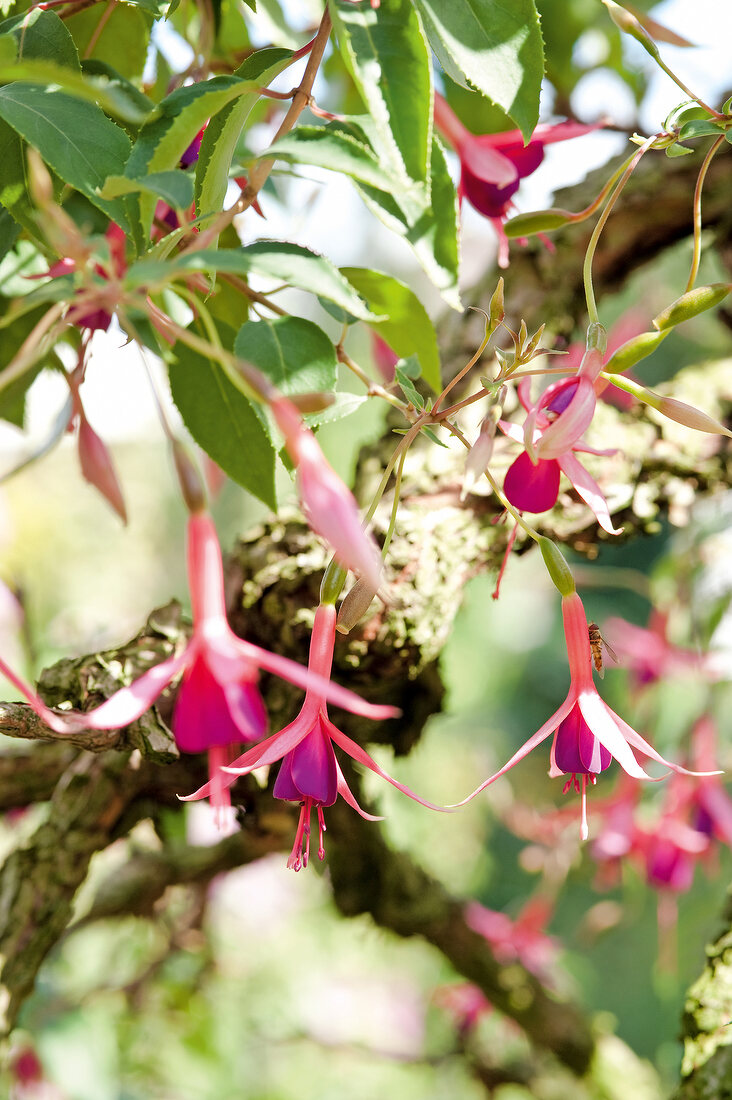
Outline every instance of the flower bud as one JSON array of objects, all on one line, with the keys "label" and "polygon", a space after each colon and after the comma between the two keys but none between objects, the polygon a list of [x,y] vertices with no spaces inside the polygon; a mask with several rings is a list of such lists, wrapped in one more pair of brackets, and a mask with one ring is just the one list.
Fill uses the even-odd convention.
[{"label": "flower bud", "polygon": [[627,341],[618,348],[603,367],[603,372],[610,374],[622,373],[652,353],[669,333],[665,332],[644,332]]},{"label": "flower bud", "polygon": [[185,504],[192,515],[206,511],[206,492],[203,480],[195,463],[184,446],[179,440],[173,439],[172,446],[174,462]]},{"label": "flower bud", "polygon": [[664,397],[654,394],[656,400],[653,405],[661,414],[676,422],[699,431],[732,437],[732,432],[719,422],[707,414],[694,407],[676,399]]},{"label": "flower bud", "polygon": [[291,394],[290,399],[300,413],[307,414],[321,412],[334,404],[335,400],[335,394],[330,393],[308,392],[309,393]]},{"label": "flower bud", "polygon": [[339,564],[337,560],[333,558],[328,565],[324,573],[321,584],[320,593],[320,604],[334,605],[339,595],[347,578],[347,570]]},{"label": "flower bud", "polygon": [[103,441],[91,427],[82,410],[79,412],[78,449],[81,471],[84,478],[100,492],[126,525],[127,521],[126,509],[121,487],[109,451]]},{"label": "flower bud", "polygon": [[612,0],[601,0],[605,5],[612,20],[619,29],[636,39],[655,60],[659,57],[659,51],[652,39],[639,20],[628,11]]},{"label": "flower bud", "polygon": [[717,283],[709,285],[698,287],[685,293],[681,296],[653,319],[654,326],[660,331],[665,331],[718,305],[729,293],[732,288],[732,284],[724,283]]},{"label": "flower bud", "polygon": [[500,277],[489,304],[489,332],[493,332],[501,324],[505,317],[504,300],[504,282],[503,277]]},{"label": "flower bud", "polygon": [[493,406],[482,422],[478,437],[468,453],[460,498],[461,502],[465,500],[467,494],[471,492],[476,483],[483,475],[492,457],[497,424],[503,408],[499,404]]},{"label": "flower bud", "polygon": [[575,218],[571,212],[559,209],[548,209],[520,214],[512,218],[505,223],[504,228],[507,237],[512,238],[524,237],[539,233],[558,229],[572,222]]},{"label": "flower bud", "polygon": [[376,594],[371,584],[362,578],[358,578],[341,603],[338,613],[336,627],[339,632],[345,635],[362,619],[368,610]]},{"label": "flower bud", "polygon": [[566,598],[574,594],[576,590],[575,582],[570,568],[565,558],[555,543],[547,537],[542,537],[538,540],[542,556],[552,581],[562,596]]}]

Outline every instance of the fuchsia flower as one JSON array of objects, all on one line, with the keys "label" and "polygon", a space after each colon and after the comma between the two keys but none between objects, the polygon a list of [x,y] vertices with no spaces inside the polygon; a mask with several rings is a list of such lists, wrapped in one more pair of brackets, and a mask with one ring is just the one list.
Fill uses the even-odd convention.
[{"label": "fuchsia flower", "polygon": [[591,421],[594,413],[596,400],[593,384],[589,376],[581,374],[549,385],[534,406],[530,402],[530,378],[522,378],[517,388],[519,399],[527,414],[523,429],[518,425],[503,420],[499,422],[500,429],[511,439],[524,445],[525,449],[514,461],[506,473],[503,486],[506,497],[519,511],[542,512],[554,506],[558,498],[561,472],[566,475],[577,492],[592,510],[603,529],[613,534],[619,533],[612,523],[607,502],[600,488],[575,455],[577,451],[604,456],[614,455],[615,449],[598,450],[582,442],[580,437]]},{"label": "fuchsia flower", "polygon": [[[108,329],[118,296],[117,281],[123,277],[127,269],[126,254],[126,241],[124,231],[115,222],[110,222],[105,234],[109,255],[109,262],[107,266],[95,265],[94,272],[107,282],[99,288],[98,305],[90,307],[85,305],[71,307],[67,318],[77,327],[91,331]],[[55,278],[76,272],[78,265],[76,260],[65,257],[53,264],[44,275]],[[42,276],[28,276],[36,279]]]},{"label": "fuchsia flower", "polygon": [[634,686],[640,688],[669,677],[691,672],[702,673],[711,677],[713,672],[704,657],[695,651],[675,646],[668,638],[669,613],[653,609],[647,628],[641,627],[620,618],[608,620],[607,629],[620,664],[628,669]]},{"label": "fuchsia flower", "polygon": [[[607,349],[604,359],[604,363],[627,341],[645,331],[647,326],[641,314],[631,310],[618,319],[607,332]],[[596,395],[606,402],[622,410],[629,410],[637,401],[632,395],[603,379],[598,379],[595,384]],[[585,351],[585,346],[580,340],[570,344],[562,358],[562,365],[571,370],[580,367]],[[623,375],[632,379],[634,375],[627,370]]]},{"label": "fuchsia flower", "polygon": [[573,787],[581,794],[581,837],[587,839],[586,795],[587,783],[595,784],[597,775],[608,768],[614,757],[627,774],[637,779],[651,779],[636,759],[633,749],[677,772],[689,775],[696,774],[666,760],[602,700],[594,685],[587,621],[580,596],[575,592],[562,598],[562,612],[570,672],[570,688],[564,701],[545,723],[524,744],[501,769],[491,776],[458,805],[465,804],[503,775],[552,734],[549,776],[554,777],[564,774],[570,776],[563,790]]},{"label": "fuchsia flower", "polygon": [[[222,781],[228,785],[233,784],[239,775],[245,775],[260,767],[282,761],[273,792],[275,797],[301,804],[300,818],[288,867],[297,870],[308,865],[310,847],[310,821],[313,809],[317,812],[319,838],[318,857],[324,859],[323,835],[325,831],[323,808],[333,804],[339,795],[366,820],[380,820],[362,810],[349,788],[335,756],[334,745],[414,800],[431,809],[443,809],[421,798],[382,769],[364,749],[338,729],[329,718],[327,710],[328,691],[323,686],[329,682],[335,638],[336,610],[332,604],[322,604],[317,608],[310,645],[309,672],[313,678],[299,715],[289,725],[249,750],[224,769],[227,775]],[[392,707],[371,707],[362,703],[372,717],[391,717],[399,713]],[[208,796],[214,785],[210,782],[183,800],[194,800]],[[342,705],[336,696],[333,701]]]},{"label": "fuchsia flower", "polygon": [[462,124],[441,95],[435,94],[434,117],[436,126],[453,146],[460,157],[461,175],[458,194],[461,200],[465,197],[477,211],[491,220],[499,237],[499,267],[508,267],[508,242],[503,229],[503,223],[513,205],[513,199],[522,179],[532,174],[543,162],[545,145],[578,137],[597,129],[596,125],[586,125],[573,122],[537,126],[527,145],[519,129],[492,134],[474,135]]},{"label": "fuchsia flower", "polygon": [[370,705],[354,693],[288,659],[261,648],[234,635],[226,618],[221,551],[213,522],[207,512],[194,512],[188,520],[188,567],[193,617],[193,635],[184,650],[148,670],[128,687],[122,688],[97,708],[86,713],[53,711],[0,658],[0,670],[26,697],[44,722],[56,732],[67,733],[87,729],[114,729],[126,726],[138,719],[178,675],[183,674],[173,717],[173,730],[179,749],[187,753],[209,752],[211,802],[219,815],[230,802],[228,791],[231,781],[220,770],[231,758],[233,746],[263,737],[268,719],[257,684],[260,667],[303,688],[317,689],[322,696],[357,714],[374,718],[393,716],[393,708]]},{"label": "fuchsia flower", "polygon": [[341,563],[358,574],[377,592],[381,582],[382,559],[379,550],[372,536],[364,531],[356,503],[353,496],[326,460],[312,432],[305,427],[297,410],[286,398],[276,397],[269,406],[284,437],[287,450],[297,468],[297,481],[304,511],[311,528],[329,543]]}]

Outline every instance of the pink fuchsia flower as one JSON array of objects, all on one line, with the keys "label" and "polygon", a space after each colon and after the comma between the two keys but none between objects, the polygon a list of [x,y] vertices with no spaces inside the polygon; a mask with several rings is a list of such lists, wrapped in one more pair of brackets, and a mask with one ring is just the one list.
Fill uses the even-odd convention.
[{"label": "pink fuchsia flower", "polygon": [[[273,792],[275,797],[301,804],[298,827],[288,866],[297,871],[309,861],[311,818],[314,809],[318,815],[318,857],[324,859],[323,837],[325,830],[323,808],[333,804],[339,795],[366,820],[380,820],[362,810],[349,788],[336,758],[334,746],[422,805],[438,810],[443,809],[421,798],[382,769],[365,750],[336,727],[328,716],[327,705],[328,694],[322,686],[330,675],[335,638],[336,610],[332,604],[322,604],[317,608],[310,645],[309,670],[313,678],[299,715],[289,725],[246,752],[225,769],[227,775],[224,781],[228,784],[258,768],[282,761]],[[389,707],[371,707],[372,716],[384,717],[395,716],[398,712]],[[193,800],[208,796],[211,788],[210,782],[183,800]]]},{"label": "pink fuchsia flower", "polygon": [[78,430],[77,442],[80,465],[83,477],[100,492],[126,525],[127,520],[126,507],[120,483],[108,448],[91,426],[86,415],[79,390],[84,376],[84,354],[82,349],[79,366],[67,376],[72,396],[72,411],[67,431],[72,432],[76,426]]},{"label": "pink fuchsia flower", "polygon": [[565,474],[578,494],[590,507],[603,529],[613,534],[619,533],[612,523],[607,502],[600,488],[576,456],[577,451],[605,456],[616,453],[614,449],[598,450],[582,442],[580,436],[591,421],[595,406],[595,396],[592,384],[588,378],[575,376],[549,386],[533,406],[530,401],[530,378],[522,378],[518,387],[519,399],[527,414],[524,427],[502,420],[498,425],[507,437],[524,445],[525,449],[514,461],[506,473],[503,486],[506,497],[519,511],[542,512],[554,507],[558,498],[561,472]]},{"label": "pink fuchsia flower", "polygon": [[148,670],[128,687],[122,688],[97,708],[86,713],[53,711],[0,659],[0,669],[25,696],[45,723],[56,732],[67,733],[87,729],[114,729],[129,725],[140,717],[176,677],[183,674],[175,706],[172,726],[178,748],[185,753],[209,752],[210,798],[219,818],[230,803],[228,791],[230,783],[220,770],[231,758],[236,745],[261,738],[266,731],[267,714],[257,685],[260,668],[305,688],[315,684],[323,696],[360,715],[376,718],[393,716],[393,708],[370,705],[355,694],[295,662],[261,648],[236,636],[229,626],[226,616],[221,550],[212,519],[207,512],[194,512],[188,520],[188,568],[193,617],[193,635],[184,650]]},{"label": "pink fuchsia flower", "polygon": [[599,773],[607,769],[612,759],[616,759],[626,773],[636,779],[651,779],[636,759],[633,749],[679,773],[692,774],[682,767],[666,760],[604,702],[595,688],[592,671],[593,665],[588,633],[588,626],[582,601],[575,592],[562,598],[562,611],[570,674],[570,687],[565,700],[549,719],[533,734],[502,768],[491,776],[458,805],[465,804],[517,764],[536,747],[553,734],[550,756],[549,776],[570,775],[564,790],[574,787],[581,796],[581,837],[587,839],[586,795],[587,783],[594,784]]},{"label": "pink fuchsia flower", "polygon": [[620,664],[628,669],[634,686],[640,688],[670,677],[691,673],[714,676],[703,655],[695,651],[675,646],[668,638],[669,613],[653,609],[647,627],[640,627],[620,618],[611,618],[607,624],[607,630]]},{"label": "pink fuchsia flower", "polygon": [[[111,221],[105,234],[109,257],[108,263],[104,265],[96,264],[93,271],[106,282],[93,293],[85,291],[83,304],[71,307],[67,318],[77,327],[91,331],[100,330],[106,331],[109,327],[118,297],[118,283],[127,270],[126,253],[126,241],[124,231],[115,223]],[[73,258],[65,257],[53,264],[44,275],[55,278],[74,273],[78,268],[78,264]],[[28,276],[33,279],[42,276]]]},{"label": "pink fuchsia flower", "polygon": [[436,93],[434,109],[435,125],[454,147],[460,159],[461,175],[458,194],[461,200],[465,197],[477,211],[492,221],[499,238],[499,267],[508,267],[508,243],[503,226],[521,180],[534,172],[543,162],[545,145],[578,137],[595,130],[598,126],[567,122],[536,127],[527,145],[519,129],[492,134],[474,135],[460,121],[442,96]]},{"label": "pink fuchsia flower", "polygon": [[[641,314],[631,310],[619,318],[607,332],[607,350],[602,362],[607,362],[616,350],[629,340],[643,332],[647,326]],[[595,394],[606,402],[624,411],[635,405],[635,397],[602,378],[595,381]],[[584,345],[580,340],[570,344],[562,358],[562,365],[571,370],[580,368],[585,350]],[[633,375],[627,370],[623,375],[632,379]]]},{"label": "pink fuchsia flower", "polygon": [[557,942],[547,934],[545,930],[553,911],[553,905],[547,897],[537,896],[528,900],[515,919],[510,918],[507,914],[489,909],[477,902],[469,902],[465,911],[466,923],[490,943],[499,962],[504,965],[517,960],[528,970],[540,977],[546,977],[556,959],[558,948]]},{"label": "pink fuchsia flower", "polygon": [[364,530],[354,498],[326,460],[312,432],[305,427],[297,410],[287,398],[277,397],[269,405],[277,424],[284,437],[287,450],[296,467],[299,492],[305,515],[312,529],[329,543],[340,563],[358,574],[377,592],[381,582],[382,562],[379,550],[373,537]]}]

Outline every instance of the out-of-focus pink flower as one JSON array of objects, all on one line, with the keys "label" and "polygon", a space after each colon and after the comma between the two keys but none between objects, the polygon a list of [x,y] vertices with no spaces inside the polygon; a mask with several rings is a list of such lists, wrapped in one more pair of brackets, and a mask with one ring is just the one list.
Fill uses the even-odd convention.
[{"label": "out-of-focus pink flower", "polygon": [[434,117],[436,126],[453,146],[460,157],[461,172],[459,198],[466,198],[477,211],[491,220],[499,237],[499,266],[508,267],[508,242],[502,225],[513,205],[513,199],[522,179],[533,173],[543,161],[545,145],[567,140],[589,133],[599,127],[571,122],[537,126],[527,145],[519,129],[492,134],[474,135],[462,124],[441,95],[435,94]]},{"label": "out-of-focus pink flower", "polygon": [[664,758],[604,702],[595,688],[592,672],[593,667],[586,616],[580,596],[576,593],[562,598],[563,621],[570,671],[570,688],[564,701],[549,719],[522,746],[501,769],[492,775],[458,805],[465,804],[503,775],[553,733],[549,776],[570,775],[564,791],[573,786],[581,794],[581,837],[587,839],[586,795],[587,783],[595,784],[597,775],[608,767],[612,758],[616,759],[627,774],[637,779],[651,779],[637,761],[633,749],[679,773],[694,774]]},{"label": "out-of-focus pink flower", "polygon": [[471,902],[466,906],[465,917],[469,926],[485,938],[492,946],[499,962],[506,964],[517,960],[528,970],[540,977],[546,977],[557,955],[558,949],[557,942],[546,934],[545,928],[552,914],[553,906],[548,898],[537,896],[527,902],[514,920],[504,913],[492,910],[476,902]]},{"label": "out-of-focus pink flower", "polygon": [[395,375],[395,366],[399,358],[389,345],[378,333],[372,332],[371,335],[372,353],[375,364],[384,382],[388,384],[394,381]]},{"label": "out-of-focus pink flower", "polygon": [[297,410],[289,400],[280,396],[271,402],[270,407],[278,426],[284,437],[287,450],[297,469],[297,478],[300,496],[307,520],[313,530],[329,543],[341,564],[362,576],[376,592],[380,586],[382,565],[380,552],[372,536],[364,531],[356,503],[351,493],[327,462],[312,432],[305,427]]},{"label": "out-of-focus pink flower", "polygon": [[550,385],[533,406],[530,401],[530,378],[522,378],[518,387],[519,400],[528,414],[523,428],[511,422],[500,421],[499,425],[504,434],[526,447],[509,468],[505,476],[503,488],[507,498],[519,511],[542,512],[554,506],[558,498],[561,471],[567,476],[576,491],[592,510],[603,529],[613,534],[619,533],[612,523],[607,502],[600,488],[576,456],[577,451],[604,456],[614,455],[615,449],[598,450],[582,442],[580,437],[590,422],[595,408],[595,395],[592,383],[588,378],[575,376]]},{"label": "out-of-focus pink flower", "polygon": [[702,674],[713,679],[714,674],[703,656],[695,651],[681,648],[670,642],[667,635],[669,614],[653,608],[646,628],[638,626],[620,618],[611,618],[607,623],[607,632],[621,665],[628,668],[634,687],[640,688],[670,677],[691,673]]},{"label": "out-of-focus pink flower", "polygon": [[[92,301],[90,295],[86,291],[84,305],[70,307],[68,318],[77,327],[90,330],[107,330],[110,324],[118,296],[117,282],[123,277],[127,269],[125,250],[126,242],[124,231],[116,223],[110,222],[105,234],[110,262],[104,266],[96,263],[94,271],[106,282],[98,288],[98,304]],[[51,277],[55,278],[76,272],[78,265],[74,259],[66,257],[56,262],[41,276],[29,276],[29,278]]]},{"label": "out-of-focus pink flower", "polygon": [[[310,645],[309,671],[318,681],[308,688],[300,714],[289,725],[246,752],[226,768],[225,783],[232,784],[239,775],[245,775],[260,767],[282,761],[273,792],[275,797],[301,804],[300,818],[288,867],[297,870],[307,865],[310,851],[310,822],[313,809],[317,812],[319,837],[318,852],[320,860],[324,858],[323,836],[325,831],[323,808],[333,804],[339,793],[348,804],[367,820],[379,820],[361,809],[349,788],[335,756],[334,745],[416,801],[432,809],[443,809],[421,798],[382,769],[365,750],[336,727],[328,717],[326,692],[321,687],[330,675],[335,638],[336,610],[332,604],[320,604],[316,613]],[[193,800],[208,796],[212,786],[210,782],[185,800]],[[380,717],[395,716],[398,712],[389,707],[371,708],[381,712]]]},{"label": "out-of-focus pink flower", "polygon": [[286,658],[263,649],[234,635],[226,618],[222,556],[213,521],[206,511],[191,514],[188,525],[188,568],[193,617],[193,635],[184,650],[148,670],[129,686],[121,689],[95,709],[85,713],[54,711],[43,703],[31,688],[0,659],[0,670],[26,697],[48,727],[63,734],[84,729],[114,729],[126,726],[140,717],[176,677],[183,673],[173,716],[173,730],[179,750],[189,753],[209,752],[211,801],[219,816],[230,803],[228,789],[230,782],[220,769],[230,761],[234,745],[260,739],[266,731],[267,716],[257,684],[260,667],[306,689],[310,686],[335,703],[363,716],[377,718],[392,716],[393,708],[371,705],[352,692]]}]

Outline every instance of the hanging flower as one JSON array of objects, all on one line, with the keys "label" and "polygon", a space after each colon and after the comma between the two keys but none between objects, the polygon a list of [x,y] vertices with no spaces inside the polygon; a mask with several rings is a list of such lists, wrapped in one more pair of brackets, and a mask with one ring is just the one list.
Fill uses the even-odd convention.
[{"label": "hanging flower", "polygon": [[[309,673],[314,677],[298,716],[281,730],[247,751],[226,768],[225,784],[232,784],[239,775],[245,775],[258,768],[282,761],[273,792],[275,797],[301,804],[298,827],[288,867],[295,870],[307,866],[310,852],[311,817],[316,811],[318,823],[318,856],[322,860],[325,854],[323,840],[325,829],[323,809],[333,804],[339,795],[366,820],[380,820],[362,810],[348,786],[335,755],[335,746],[416,801],[432,809],[443,809],[421,798],[382,769],[365,750],[336,727],[328,716],[327,705],[328,693],[323,687],[330,675],[335,638],[336,610],[332,604],[321,604],[316,611],[310,646]],[[370,707],[372,717],[392,717],[396,712],[390,707]],[[208,796],[213,788],[210,782],[183,800],[194,800]]]},{"label": "hanging flower", "polygon": [[534,405],[530,401],[530,378],[522,378],[518,386],[518,397],[527,414],[524,427],[502,420],[499,425],[506,436],[524,445],[525,449],[514,461],[506,473],[503,486],[506,497],[519,511],[542,512],[553,507],[558,499],[561,473],[565,474],[578,494],[590,507],[603,529],[612,534],[620,533],[612,523],[607,502],[600,488],[576,456],[577,451],[604,456],[616,454],[615,449],[598,450],[582,442],[580,436],[591,421],[595,406],[595,394],[590,379],[575,376],[549,386]]},{"label": "hanging flower", "polygon": [[553,733],[549,776],[570,775],[564,790],[574,787],[581,795],[581,837],[587,839],[586,794],[588,781],[594,785],[598,774],[608,767],[612,758],[616,759],[627,774],[637,779],[651,779],[637,760],[633,749],[679,773],[694,774],[664,758],[604,702],[595,688],[592,671],[593,665],[588,633],[588,626],[582,601],[576,592],[562,598],[562,612],[570,672],[570,688],[564,701],[554,713],[521,747],[500,770],[491,776],[458,805],[465,804],[507,772]]},{"label": "hanging flower", "polygon": [[312,432],[305,427],[297,410],[289,400],[279,396],[271,402],[269,407],[284,438],[287,450],[296,467],[299,492],[306,518],[314,531],[329,543],[341,563],[364,578],[376,592],[380,586],[382,565],[380,552],[372,536],[364,531],[354,497],[326,460]]},{"label": "hanging flower", "polygon": [[499,240],[499,267],[508,267],[508,243],[503,226],[521,180],[534,172],[543,162],[545,145],[578,137],[595,130],[597,126],[570,122],[537,126],[527,145],[519,130],[479,135],[472,134],[460,121],[442,96],[435,94],[434,123],[455,149],[460,159],[461,173],[459,188],[459,199],[466,198],[477,211],[490,219],[496,230]]},{"label": "hanging flower", "polygon": [[219,817],[230,802],[228,791],[231,782],[220,769],[231,760],[236,744],[258,740],[266,733],[267,717],[258,686],[259,668],[275,674],[303,688],[314,687],[326,698],[355,713],[372,718],[392,717],[394,708],[369,704],[353,693],[293,661],[263,649],[233,634],[226,617],[222,556],[213,521],[207,512],[193,512],[188,521],[188,568],[193,617],[193,635],[184,650],[148,670],[129,686],[121,689],[95,709],[85,713],[54,711],[40,700],[33,690],[0,660],[0,670],[22,692],[45,723],[56,732],[67,733],[87,729],[117,729],[138,720],[171,682],[183,673],[173,716],[173,731],[179,750],[188,753],[209,752],[211,801]]}]

